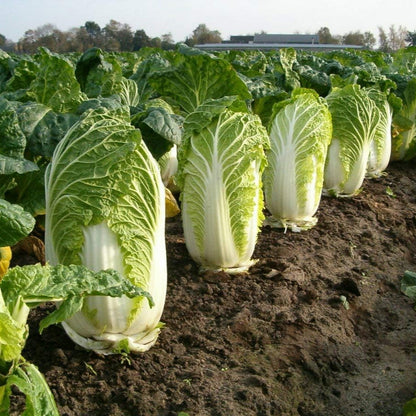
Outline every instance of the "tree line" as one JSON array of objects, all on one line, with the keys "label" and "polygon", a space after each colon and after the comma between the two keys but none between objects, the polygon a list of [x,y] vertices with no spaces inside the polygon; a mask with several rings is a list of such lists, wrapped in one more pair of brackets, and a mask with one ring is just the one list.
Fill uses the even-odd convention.
[{"label": "tree line", "polygon": [[[27,30],[18,42],[13,42],[7,39],[4,35],[0,34],[0,48],[6,51],[21,53],[33,53],[40,47],[46,47],[51,51],[59,53],[74,52],[83,52],[94,46],[107,51],[121,52],[136,51],[144,47],[155,47],[167,50],[174,49],[176,44],[170,32],[157,37],[149,37],[143,29],[133,31],[130,25],[111,20],[103,28],[93,21],[87,21],[83,26],[66,31],[62,31],[54,25],[49,23],[34,29]],[[205,24],[200,24],[184,42],[191,46],[201,43],[218,43],[222,41],[219,31],[209,30]]]},{"label": "tree line", "polygon": [[[387,31],[381,27],[378,27],[378,50],[385,52],[391,52],[409,46],[416,46],[416,32],[411,32],[401,25],[397,28],[392,24]],[[333,36],[328,27],[321,27],[317,33],[319,37],[319,42],[323,44],[333,44],[360,45],[367,49],[374,49],[377,43],[376,39],[373,33],[367,31],[363,33],[359,31],[349,32],[341,36],[337,35]]]},{"label": "tree line", "polygon": [[[155,47],[167,50],[175,48],[175,43],[170,32],[157,37],[149,37],[143,29],[133,31],[130,25],[111,20],[103,28],[94,21],[87,21],[83,26],[66,31],[62,31],[52,24],[46,24],[34,29],[27,30],[21,39],[16,42],[9,41],[4,35],[0,34],[0,48],[6,51],[18,53],[34,53],[40,47],[45,47],[54,52],[60,53],[75,52],[83,52],[92,47],[99,47],[104,50],[118,52],[137,51],[144,47]],[[398,29],[391,25],[387,31],[379,26],[378,41],[379,45],[378,50],[389,52],[411,45],[416,45],[416,32],[410,32],[401,25]],[[319,42],[323,44],[337,44],[360,45],[368,49],[374,49],[377,42],[375,36],[370,32],[350,32],[343,35],[332,35],[328,27],[321,27],[317,33],[319,37]],[[222,41],[221,33],[217,30],[211,30],[204,24],[199,24],[192,33],[183,42],[190,46],[209,43],[218,43]]]}]

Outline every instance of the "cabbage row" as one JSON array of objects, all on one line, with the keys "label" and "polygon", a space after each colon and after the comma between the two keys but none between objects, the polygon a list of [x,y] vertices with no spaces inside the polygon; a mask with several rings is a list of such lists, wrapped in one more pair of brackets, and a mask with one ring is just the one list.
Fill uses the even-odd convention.
[{"label": "cabbage row", "polygon": [[[264,53],[260,51],[233,51],[209,54],[182,46],[172,52],[144,48],[136,53],[107,53],[95,48],[81,54],[58,55],[41,48],[35,55],[10,55],[0,50],[0,194],[2,209],[0,233],[4,245],[11,245],[27,234],[34,224],[32,217],[40,218],[45,212],[44,173],[56,146],[66,133],[86,112],[101,108],[109,110],[123,109],[129,117],[131,125],[140,130],[142,138],[154,157],[159,160],[183,140],[185,118],[210,101],[229,98],[225,105],[229,110],[258,116],[266,129],[270,130],[271,120],[276,111],[275,105],[293,97],[293,92],[300,88],[312,90],[325,100],[338,90],[350,84],[374,93],[372,99],[385,105],[384,96],[388,101],[383,122],[390,126],[392,145],[389,160],[409,160],[415,156],[416,114],[416,50],[412,47],[392,54],[370,51],[301,52],[289,49]],[[198,115],[215,114],[213,108],[203,108]],[[349,122],[356,126],[358,115],[351,113]],[[6,203],[19,205],[25,212],[10,206]],[[9,229],[11,222],[15,231]]]}]

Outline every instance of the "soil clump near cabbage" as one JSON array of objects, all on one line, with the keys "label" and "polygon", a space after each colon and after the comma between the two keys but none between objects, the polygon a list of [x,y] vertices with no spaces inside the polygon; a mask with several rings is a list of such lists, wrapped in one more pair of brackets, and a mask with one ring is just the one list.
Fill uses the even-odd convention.
[{"label": "soil clump near cabbage", "polygon": [[[414,396],[416,391],[416,315],[412,301],[400,292],[400,281],[405,270],[416,270],[416,164],[398,163],[388,167],[386,176],[365,181],[362,192],[354,198],[322,198],[318,214],[318,223],[312,230],[296,233],[262,227],[254,257],[259,260],[248,274],[230,275],[223,273],[198,274],[198,268],[187,253],[179,216],[168,220],[166,233],[169,281],[166,305],[162,319],[166,325],[154,347],[146,354],[101,356],[76,347],[59,326],[49,327],[39,336],[38,323],[53,306],[49,305],[30,312],[30,336],[22,356],[38,366],[51,388],[62,416],[175,416],[182,412],[191,416],[355,416],[401,416],[403,404]],[[13,264],[26,264],[35,260],[17,252]],[[14,398],[18,407],[21,397],[17,394]]]}]

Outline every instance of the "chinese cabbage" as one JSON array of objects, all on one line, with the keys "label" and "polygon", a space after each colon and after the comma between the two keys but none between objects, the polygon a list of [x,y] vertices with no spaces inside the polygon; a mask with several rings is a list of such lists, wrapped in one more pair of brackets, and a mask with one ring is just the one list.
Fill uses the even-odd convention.
[{"label": "chinese cabbage", "polygon": [[[190,115],[191,124],[185,123],[185,137],[178,154],[179,164],[177,179],[181,192],[183,226],[186,245],[192,258],[205,269],[223,269],[229,272],[236,272],[247,269],[252,263],[251,257],[254,250],[260,223],[263,217],[262,210],[263,206],[261,175],[265,165],[264,147],[268,147],[267,133],[262,125],[258,116],[225,110],[214,113],[210,121],[205,112],[195,116]],[[198,128],[197,119],[201,122]]]},{"label": "chinese cabbage", "polygon": [[114,269],[137,286],[151,293],[155,303],[153,310],[140,297],[132,299],[100,297],[92,296],[87,299],[82,310],[62,324],[71,338],[83,347],[109,353],[127,343],[130,350],[145,351],[155,343],[160,329],[159,319],[163,311],[166,289],[166,256],[164,234],[165,204],[165,191],[157,164],[140,137],[140,132],[130,125],[128,108],[121,107],[115,111],[102,108],[86,111],[79,122],[72,127],[56,148],[46,175],[46,260],[52,264],[81,264],[93,270]]},{"label": "chinese cabbage", "polygon": [[327,194],[335,196],[353,196],[359,192],[365,177],[371,146],[377,134],[377,128],[380,118],[379,111],[375,103],[370,97],[368,91],[356,84],[350,84],[342,88],[335,88],[326,98],[332,116],[333,128],[333,137],[328,150],[324,176],[324,189]]},{"label": "chinese cabbage", "polygon": [[324,100],[311,90],[300,89],[294,91],[292,98],[276,105],[276,109],[269,128],[271,147],[267,153],[268,165],[265,170],[264,179],[265,205],[273,216],[268,218],[267,223],[273,226],[285,228],[290,227],[295,231],[309,228],[315,225],[317,220],[314,216],[320,203],[323,184],[324,169],[328,145],[331,139],[332,129],[331,116]]}]

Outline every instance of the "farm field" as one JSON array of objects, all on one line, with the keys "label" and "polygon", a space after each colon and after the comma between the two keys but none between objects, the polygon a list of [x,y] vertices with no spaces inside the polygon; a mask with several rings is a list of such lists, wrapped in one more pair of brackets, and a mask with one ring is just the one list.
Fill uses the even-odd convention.
[{"label": "farm field", "polygon": [[[138,416],[175,416],[183,413],[196,416],[233,415],[326,416],[400,416],[404,403],[413,397],[416,390],[416,315],[412,301],[400,292],[400,280],[405,270],[416,270],[416,167],[414,163],[396,163],[389,166],[386,176],[365,181],[362,193],[352,198],[323,198],[318,213],[318,223],[313,229],[299,233],[285,232],[263,226],[254,255],[258,262],[248,273],[232,276],[225,273],[199,275],[197,266],[187,254],[179,215],[167,220],[168,293],[162,320],[166,325],[154,347],[144,354],[102,356],[77,348],[59,326],[48,327],[40,336],[36,328],[49,307],[35,309],[30,316],[30,335],[22,356],[38,366],[46,378],[63,416],[87,415]],[[15,256],[15,263],[36,261],[22,254]],[[348,306],[339,299],[345,295]]]},{"label": "farm field", "polygon": [[[44,48],[29,56],[0,52],[0,366],[0,414],[36,416],[357,416],[413,416],[402,407],[416,396],[416,53],[414,46],[391,53],[366,50],[307,53],[290,48],[273,51],[225,51],[211,54],[180,44],[172,52],[147,47],[133,53],[112,53],[94,47],[82,53],[55,54]],[[415,284],[402,281],[415,271]]]}]

